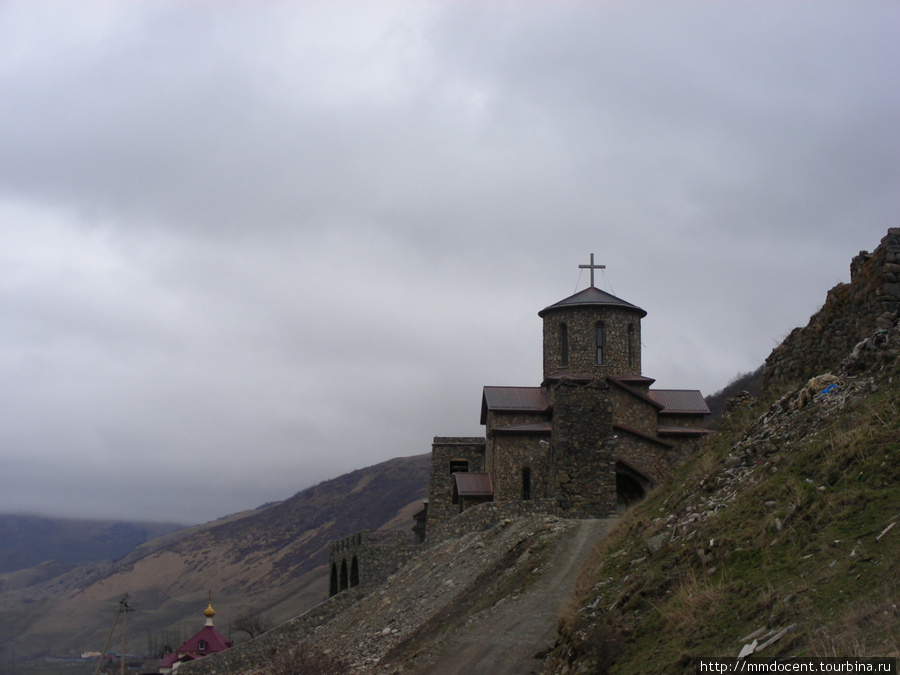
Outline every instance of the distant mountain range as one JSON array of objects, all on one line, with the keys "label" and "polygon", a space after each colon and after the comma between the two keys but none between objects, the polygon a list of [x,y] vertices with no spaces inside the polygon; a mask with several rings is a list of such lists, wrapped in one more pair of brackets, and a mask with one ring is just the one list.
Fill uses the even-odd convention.
[{"label": "distant mountain range", "polygon": [[140,654],[197,630],[203,623],[207,592],[212,591],[218,629],[227,635],[238,616],[258,613],[277,623],[299,614],[327,598],[328,542],[361,530],[410,529],[414,523],[412,518],[427,494],[430,454],[394,459],[329,480],[301,491],[287,500],[205,524],[186,528],[132,523],[96,523],[15,516],[0,518],[4,571],[0,577],[0,663],[7,663],[13,652],[17,659],[100,650],[119,599],[128,592],[133,613],[128,616],[131,649]]},{"label": "distant mountain range", "polygon": [[0,515],[0,573],[13,572],[51,561],[74,564],[118,559],[146,541],[184,527],[183,524],[64,519],[30,515]]}]

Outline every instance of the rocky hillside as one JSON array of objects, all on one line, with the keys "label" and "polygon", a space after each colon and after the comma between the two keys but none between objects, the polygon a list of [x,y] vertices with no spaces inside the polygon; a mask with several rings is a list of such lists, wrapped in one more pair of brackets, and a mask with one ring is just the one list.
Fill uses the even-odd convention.
[{"label": "rocky hillside", "polygon": [[4,654],[14,651],[18,658],[100,649],[119,598],[129,592],[134,612],[128,616],[129,632],[135,635],[133,649],[141,654],[158,642],[196,631],[209,589],[214,595],[218,627],[227,634],[230,621],[248,613],[263,614],[272,622],[284,621],[326,598],[328,542],[362,529],[407,529],[426,495],[430,458],[425,455],[396,459],[353,472],[302,491],[284,502],[201,526],[182,530],[143,544],[119,561],[60,568],[60,562],[0,575],[0,632]]}]

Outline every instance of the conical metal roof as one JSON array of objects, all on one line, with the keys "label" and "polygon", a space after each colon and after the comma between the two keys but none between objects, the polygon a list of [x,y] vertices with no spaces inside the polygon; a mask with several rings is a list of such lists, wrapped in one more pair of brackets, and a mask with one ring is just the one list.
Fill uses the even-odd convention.
[{"label": "conical metal roof", "polygon": [[636,312],[643,318],[648,313],[639,307],[625,301],[595,287],[591,286],[573,295],[543,309],[538,314],[543,318],[546,313],[558,309],[587,306],[617,307]]}]

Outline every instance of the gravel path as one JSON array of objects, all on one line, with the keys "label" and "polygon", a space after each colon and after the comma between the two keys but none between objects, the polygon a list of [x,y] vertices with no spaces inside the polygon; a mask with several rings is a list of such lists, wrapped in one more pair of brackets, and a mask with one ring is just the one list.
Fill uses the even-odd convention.
[{"label": "gravel path", "polygon": [[558,618],[572,593],[576,577],[596,541],[611,529],[615,520],[582,520],[558,543],[546,572],[525,592],[485,613],[451,638],[425,663],[413,671],[414,675],[523,675],[539,672],[541,664],[533,655],[551,645],[555,638]]}]

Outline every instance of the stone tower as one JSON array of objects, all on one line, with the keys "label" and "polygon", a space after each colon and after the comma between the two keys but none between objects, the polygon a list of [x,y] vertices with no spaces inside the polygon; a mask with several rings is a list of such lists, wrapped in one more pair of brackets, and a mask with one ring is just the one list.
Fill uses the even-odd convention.
[{"label": "stone tower", "polygon": [[647,315],[644,310],[592,286],[540,311],[539,315],[543,320],[543,374],[545,383],[564,378],[587,380],[598,380],[610,376],[639,376],[641,372],[641,318]]}]

